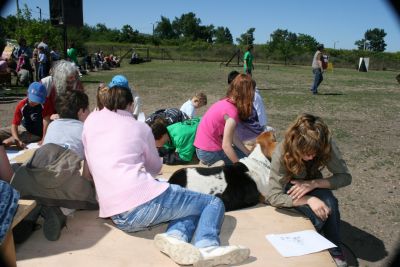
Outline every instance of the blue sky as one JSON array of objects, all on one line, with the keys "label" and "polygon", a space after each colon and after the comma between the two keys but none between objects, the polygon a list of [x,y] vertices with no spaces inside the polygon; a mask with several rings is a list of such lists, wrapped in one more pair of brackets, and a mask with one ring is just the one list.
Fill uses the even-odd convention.
[{"label": "blue sky", "polygon": [[[202,25],[227,26],[235,39],[252,27],[256,28],[255,35],[255,43],[265,43],[273,31],[279,28],[288,30],[292,32],[308,34],[316,38],[318,42],[324,43],[326,47],[348,49],[355,49],[354,42],[362,38],[364,33],[367,29],[378,28],[384,29],[387,34],[385,41],[387,45],[387,51],[395,52],[400,50],[400,21],[386,0],[336,0],[332,1],[322,0],[253,0],[249,1],[225,0],[148,0],[144,1],[130,0],[83,0],[84,22],[90,25],[94,25],[98,23],[104,23],[107,27],[120,29],[123,25],[128,24],[143,33],[152,33],[152,24],[158,21],[162,15],[172,20],[185,13],[193,12],[201,19]],[[32,11],[34,17],[39,17],[38,5],[41,9],[43,18],[49,18],[49,0],[19,0],[20,8],[26,3]],[[16,13],[16,1],[12,0],[1,10],[1,17]]]}]

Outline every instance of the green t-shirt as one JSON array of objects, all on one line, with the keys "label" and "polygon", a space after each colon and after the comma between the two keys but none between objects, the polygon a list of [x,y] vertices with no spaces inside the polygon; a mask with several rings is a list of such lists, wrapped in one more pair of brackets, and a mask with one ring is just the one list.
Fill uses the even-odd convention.
[{"label": "green t-shirt", "polygon": [[67,50],[67,54],[68,56],[71,60],[73,62],[77,65],[78,65],[77,54],[77,50],[74,48],[70,48]]},{"label": "green t-shirt", "polygon": [[192,159],[195,149],[194,145],[193,145],[196,133],[197,128],[200,121],[200,116],[192,119],[183,121],[184,122],[179,122],[169,125],[167,128],[171,141],[171,142],[163,146],[169,148],[175,148],[181,159],[190,162]]},{"label": "green t-shirt", "polygon": [[253,68],[253,63],[252,63],[254,58],[250,51],[246,51],[244,55],[244,71],[245,73],[248,68],[251,71]]}]

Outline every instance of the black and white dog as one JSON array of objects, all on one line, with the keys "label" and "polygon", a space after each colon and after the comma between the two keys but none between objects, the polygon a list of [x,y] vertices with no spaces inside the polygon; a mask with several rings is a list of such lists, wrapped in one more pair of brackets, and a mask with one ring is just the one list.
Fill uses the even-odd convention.
[{"label": "black and white dog", "polygon": [[276,144],[275,135],[271,132],[264,132],[257,138],[255,147],[249,156],[232,165],[208,168],[204,167],[193,167],[180,169],[173,173],[169,180],[170,184],[177,184],[188,189],[198,192],[215,195],[221,198],[225,205],[226,211],[235,210],[252,206],[264,201],[269,180],[270,164],[270,159]]}]

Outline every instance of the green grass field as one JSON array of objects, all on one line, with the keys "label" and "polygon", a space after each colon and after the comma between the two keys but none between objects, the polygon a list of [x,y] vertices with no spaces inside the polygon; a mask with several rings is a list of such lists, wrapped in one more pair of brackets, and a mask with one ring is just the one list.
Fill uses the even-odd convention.
[{"label": "green grass field", "polygon": [[[312,74],[309,67],[297,66],[265,65],[256,65],[254,77],[264,99],[271,125],[279,130],[283,130],[300,112],[308,112],[320,115],[336,128],[342,129],[339,136],[346,137],[345,121],[351,124],[364,118],[368,120],[394,120],[400,110],[399,102],[400,98],[399,85],[395,79],[397,73],[389,71],[372,71],[365,73],[350,69],[336,69],[332,72],[325,73],[324,80],[320,88],[320,95],[312,96],[309,90],[312,80]],[[210,104],[224,96],[227,88],[227,74],[234,69],[241,71],[241,67],[221,67],[216,63],[154,61],[149,63],[134,65],[123,64],[123,67],[110,71],[103,71],[92,73],[82,78],[88,91],[93,90],[99,81],[109,81],[113,75],[120,73],[125,74],[144,100],[144,112],[149,113],[159,108],[172,107],[178,107],[195,92],[202,91],[208,95]]]}]

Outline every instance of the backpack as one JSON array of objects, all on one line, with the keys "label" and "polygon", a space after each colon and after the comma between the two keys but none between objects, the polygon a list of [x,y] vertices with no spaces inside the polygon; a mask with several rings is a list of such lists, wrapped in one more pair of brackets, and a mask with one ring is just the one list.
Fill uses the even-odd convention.
[{"label": "backpack", "polygon": [[191,118],[185,113],[176,108],[168,108],[166,109],[160,109],[149,115],[145,122],[149,124],[153,123],[157,118],[162,118],[166,120],[168,124],[169,125],[173,124],[177,122],[182,122]]}]

